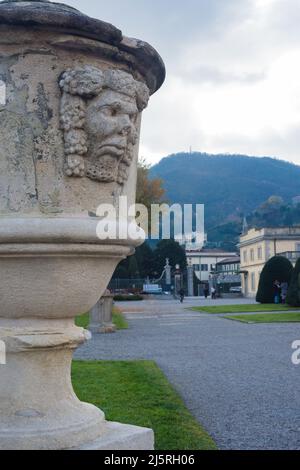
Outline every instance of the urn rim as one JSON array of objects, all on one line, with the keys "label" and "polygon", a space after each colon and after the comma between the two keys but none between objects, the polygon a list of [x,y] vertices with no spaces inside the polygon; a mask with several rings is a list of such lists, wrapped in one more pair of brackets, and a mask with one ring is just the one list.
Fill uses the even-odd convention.
[{"label": "urn rim", "polygon": [[130,54],[134,58],[137,68],[145,79],[152,95],[162,86],[166,76],[166,71],[164,63],[158,52],[148,43],[137,39],[124,36],[121,30],[111,24],[84,14],[78,10],[63,3],[52,2],[48,0],[32,0],[28,1],[18,0],[5,0],[0,2],[0,25],[31,28],[31,30],[37,30],[54,31],[65,34],[70,34],[108,44],[117,48],[121,55]]},{"label": "urn rim", "polygon": [[[92,250],[105,250],[105,247],[110,247],[115,246],[114,250],[127,248],[133,250],[145,241],[145,232],[135,224],[137,231],[137,238],[132,238],[128,237],[124,238],[99,238],[97,234],[97,227],[102,218],[97,217],[81,217],[77,216],[70,217],[66,216],[62,217],[9,217],[1,217],[0,232],[0,248],[1,254],[6,245],[14,246],[31,245],[34,251],[40,243],[45,247],[49,244],[59,246],[64,246],[67,251],[67,246],[75,246],[76,244],[85,251],[84,247],[88,247]],[[125,233],[128,228],[125,221],[118,221],[116,225],[117,232]]]}]

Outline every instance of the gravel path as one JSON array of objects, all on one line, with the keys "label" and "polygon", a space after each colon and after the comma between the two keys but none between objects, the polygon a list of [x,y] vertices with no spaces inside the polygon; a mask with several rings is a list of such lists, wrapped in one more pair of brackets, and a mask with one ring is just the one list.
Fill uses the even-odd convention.
[{"label": "gravel path", "polygon": [[[126,303],[121,306],[126,309],[130,328],[111,335],[97,335],[76,352],[76,358],[87,359],[150,359],[156,361],[183,398],[188,408],[213,437],[220,449],[300,449],[300,366],[293,365],[291,361],[292,350],[291,345],[294,340],[300,340],[300,324],[246,324],[227,320],[218,315],[211,315],[184,310],[188,306],[199,305],[199,301],[190,300],[182,306],[176,301],[160,302],[156,300],[138,303]],[[213,302],[209,300],[201,304],[216,305],[222,301]],[[243,303],[240,299],[234,303]]]}]

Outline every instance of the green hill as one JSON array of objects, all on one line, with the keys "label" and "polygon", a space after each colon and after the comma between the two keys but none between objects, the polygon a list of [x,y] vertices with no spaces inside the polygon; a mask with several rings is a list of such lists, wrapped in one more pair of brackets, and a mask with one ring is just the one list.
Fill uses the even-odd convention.
[{"label": "green hill", "polygon": [[168,156],[151,168],[150,175],[154,177],[159,177],[163,179],[169,201],[183,204],[194,203],[205,203],[206,221],[206,228],[209,232],[216,226],[229,223],[236,223],[244,215],[248,215],[272,195],[282,196],[284,203],[290,203],[293,198],[300,195],[300,166],[273,158],[265,157],[260,158],[241,155],[212,155],[194,152],[190,154],[186,153],[180,153]]}]

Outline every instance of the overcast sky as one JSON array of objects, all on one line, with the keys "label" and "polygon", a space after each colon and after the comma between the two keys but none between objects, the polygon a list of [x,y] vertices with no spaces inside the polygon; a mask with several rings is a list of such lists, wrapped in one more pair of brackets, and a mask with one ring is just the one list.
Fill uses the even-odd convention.
[{"label": "overcast sky", "polygon": [[153,96],[148,108],[144,113],[140,154],[153,164],[168,154],[183,151],[203,151],[211,153],[240,153],[259,156],[265,155],[274,156],[300,164],[300,0],[104,0],[65,0],[71,5],[90,15],[112,23],[123,31],[124,35],[135,37],[149,42],[158,50],[165,62],[167,69],[167,80],[159,92]]}]

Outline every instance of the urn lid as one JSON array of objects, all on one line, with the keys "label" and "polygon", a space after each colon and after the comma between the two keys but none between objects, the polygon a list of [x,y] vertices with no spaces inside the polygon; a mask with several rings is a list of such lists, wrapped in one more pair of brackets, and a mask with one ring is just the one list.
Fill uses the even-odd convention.
[{"label": "urn lid", "polygon": [[0,2],[0,25],[14,25],[23,26],[34,30],[44,28],[48,30],[73,34],[109,44],[118,48],[121,52],[131,54],[135,57],[137,66],[145,77],[147,83],[152,94],[161,87],[165,79],[165,66],[160,56],[154,48],[147,43],[139,40],[125,37],[120,30],[111,24],[88,16],[73,7],[60,3],[52,2],[48,0],[33,0],[29,1],[17,0],[5,0]]}]

